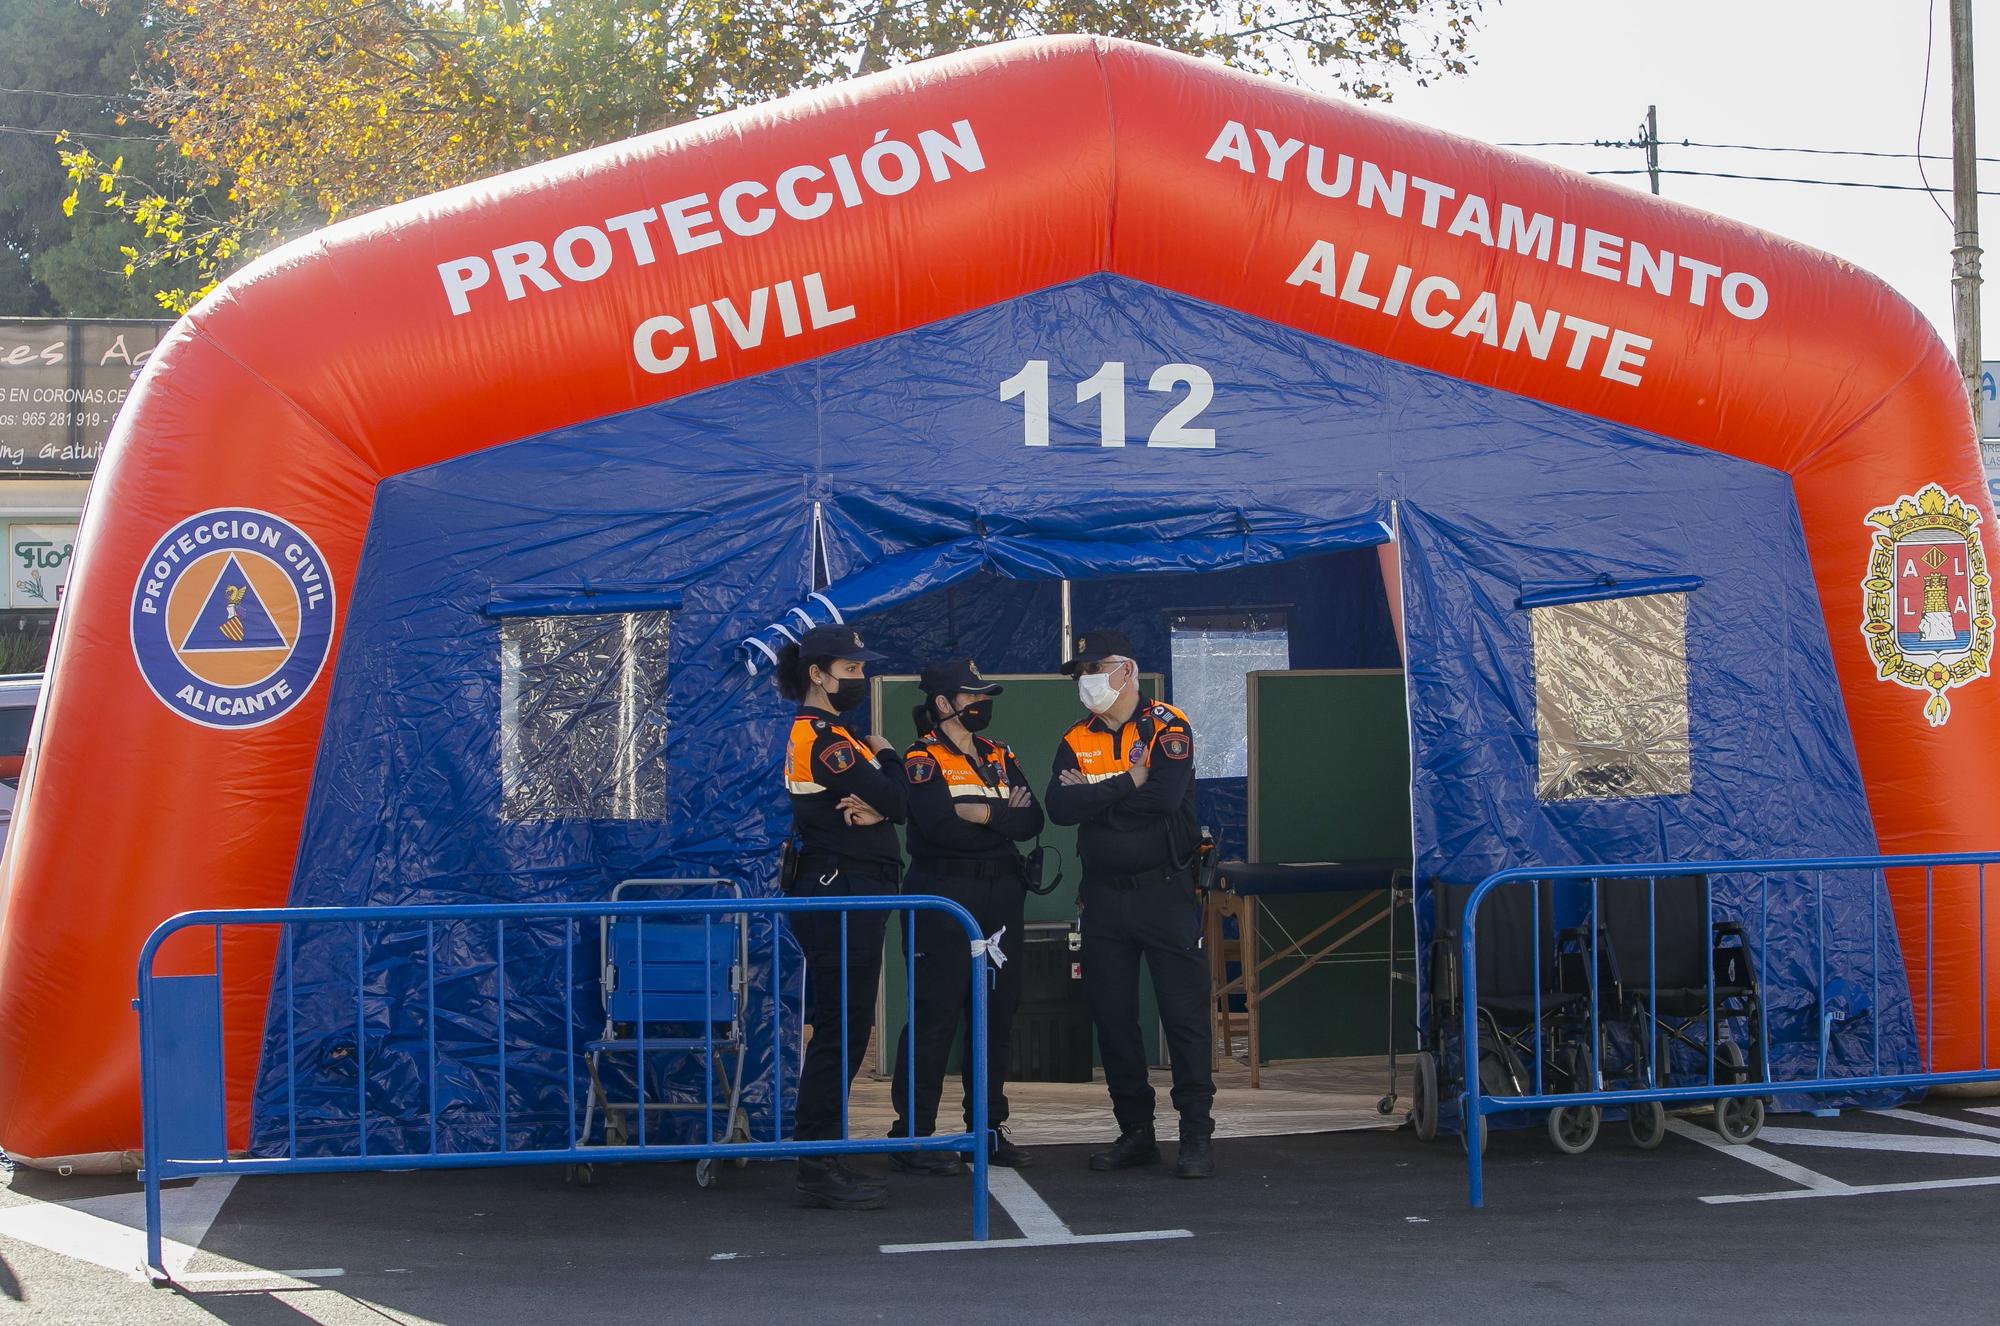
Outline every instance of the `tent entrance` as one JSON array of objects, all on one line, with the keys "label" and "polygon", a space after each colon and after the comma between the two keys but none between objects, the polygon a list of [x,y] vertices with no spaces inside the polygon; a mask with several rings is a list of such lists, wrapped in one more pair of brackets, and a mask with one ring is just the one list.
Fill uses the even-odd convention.
[{"label": "tent entrance", "polygon": [[[1397,624],[1375,546],[1306,555],[1263,566],[1072,580],[1067,589],[1074,628],[1114,627],[1132,638],[1148,691],[1189,712],[1196,731],[1197,813],[1228,859],[1291,862],[1410,856],[1408,729]],[[1386,894],[1296,895],[1259,900],[1258,960],[1265,960],[1359,900],[1369,926],[1342,922],[1304,947],[1310,956],[1343,929],[1357,932],[1336,950],[1305,961],[1297,952],[1262,967],[1263,983],[1289,978],[1261,1007],[1262,1092],[1251,1094],[1242,996],[1233,999],[1235,1039],[1220,1041],[1218,1082],[1251,1131],[1295,1131],[1303,1109],[1321,1126],[1369,1126],[1382,1122],[1373,1105],[1384,1092],[1391,1017]],[[988,735],[1012,746],[1040,796],[1060,734],[1082,714],[1072,680],[1061,676],[1063,585],[982,573],[880,612],[853,618],[873,647],[891,655],[872,688],[871,728],[900,746],[913,738],[917,669],[930,661],[967,655],[1006,687]],[[1045,1141],[1097,1139],[1104,1127],[1102,1086],[1089,1080],[1094,1061],[1071,936],[1080,874],[1071,831],[1052,826],[1043,839],[1063,853],[1064,883],[1052,896],[1028,898],[1023,1004],[1012,1029],[1016,1120]],[[870,1070],[876,1080],[857,1088],[857,1110],[886,1110],[896,1041],[905,1017],[903,949],[892,924]],[[1248,946],[1232,919],[1219,984],[1240,977]],[[1151,1058],[1165,1069],[1149,989],[1142,979],[1143,1016]],[[1406,983],[1394,1019],[1408,1049],[1412,1019]],[[1398,917],[1402,965],[1410,961],[1408,913]],[[955,1108],[957,1087],[947,1085],[945,1110]]]}]

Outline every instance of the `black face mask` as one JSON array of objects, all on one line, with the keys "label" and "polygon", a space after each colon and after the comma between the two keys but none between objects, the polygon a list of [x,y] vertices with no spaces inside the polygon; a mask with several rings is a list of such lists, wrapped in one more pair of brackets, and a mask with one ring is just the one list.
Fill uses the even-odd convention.
[{"label": "black face mask", "polygon": [[837,713],[846,713],[861,705],[867,697],[867,683],[865,678],[842,678],[827,688],[828,701]]},{"label": "black face mask", "polygon": [[993,702],[989,700],[981,700],[967,705],[952,716],[970,733],[977,733],[989,727],[993,714]]}]

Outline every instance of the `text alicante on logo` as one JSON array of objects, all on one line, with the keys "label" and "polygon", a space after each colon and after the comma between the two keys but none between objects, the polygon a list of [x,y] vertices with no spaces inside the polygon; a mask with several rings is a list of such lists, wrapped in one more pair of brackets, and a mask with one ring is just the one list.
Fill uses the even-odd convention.
[{"label": "text alicante on logo", "polygon": [[135,586],[131,619],[134,654],[148,686],[167,707],[192,722],[215,728],[246,729],[269,723],[293,708],[312,686],[329,656],[335,601],[330,571],[316,544],[298,528],[273,514],[253,509],[215,509],[191,516],[167,532],[153,548]]}]

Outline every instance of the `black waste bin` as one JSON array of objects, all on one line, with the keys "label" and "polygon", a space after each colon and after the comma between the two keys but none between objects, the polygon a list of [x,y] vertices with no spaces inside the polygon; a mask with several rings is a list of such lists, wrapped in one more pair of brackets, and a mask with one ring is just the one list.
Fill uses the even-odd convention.
[{"label": "black waste bin", "polygon": [[1068,925],[1030,926],[1021,952],[1022,1000],[1014,1022],[1008,1071],[1010,1081],[1088,1082],[1092,1079],[1093,1057],[1092,1032],[1076,954],[1068,946],[1072,932]]}]

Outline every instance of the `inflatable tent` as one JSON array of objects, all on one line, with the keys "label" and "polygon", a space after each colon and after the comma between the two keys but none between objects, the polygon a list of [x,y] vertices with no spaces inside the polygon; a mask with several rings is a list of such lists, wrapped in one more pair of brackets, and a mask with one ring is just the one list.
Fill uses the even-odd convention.
[{"label": "inflatable tent", "polygon": [[[1002,44],[677,128],[365,215],[284,246],[233,278],[172,330],[123,413],[93,491],[8,855],[0,997],[0,1144],[29,1157],[108,1151],[138,1143],[133,958],[160,919],[194,907],[596,898],[623,875],[718,872],[768,888],[786,811],[777,770],[783,706],[752,674],[784,624],[891,613],[935,590],[1127,576],[1383,572],[1408,674],[1415,846],[1423,875],[1464,879],[1519,864],[1986,849],[1999,774],[1983,483],[1959,377],[1925,320],[1877,281],[1841,262],[1757,231],[1345,104],[1129,43],[1067,39]],[[364,971],[371,1118],[415,1117],[418,1090],[397,1040],[413,985],[407,944],[305,936],[287,956],[267,933],[232,936],[224,956],[231,1145],[255,1145],[285,1061],[266,1052],[274,981],[297,991],[301,1139],[354,1108],[352,972]],[[466,1043],[442,1047],[454,1129],[491,1134],[491,1004],[500,985],[526,1010],[510,1128],[552,1128],[567,1080],[547,951],[490,952],[490,933],[453,937],[461,978],[441,994]],[[1922,886],[1851,877],[1828,885],[1827,961],[1837,976],[1923,943]],[[1937,909],[1938,1066],[1975,1053],[1975,905],[1956,892]],[[1918,1063],[1926,972],[1916,961],[1876,1011],[1894,1065]],[[570,769],[534,741],[568,720],[596,726],[604,758]],[[1799,971],[1771,973],[1775,1020],[1812,1021]],[[1821,922],[1794,899],[1773,903],[1773,924],[1804,933]],[[1054,627],[1016,663],[1054,666]],[[1597,717],[1630,738],[1607,755]]]}]

